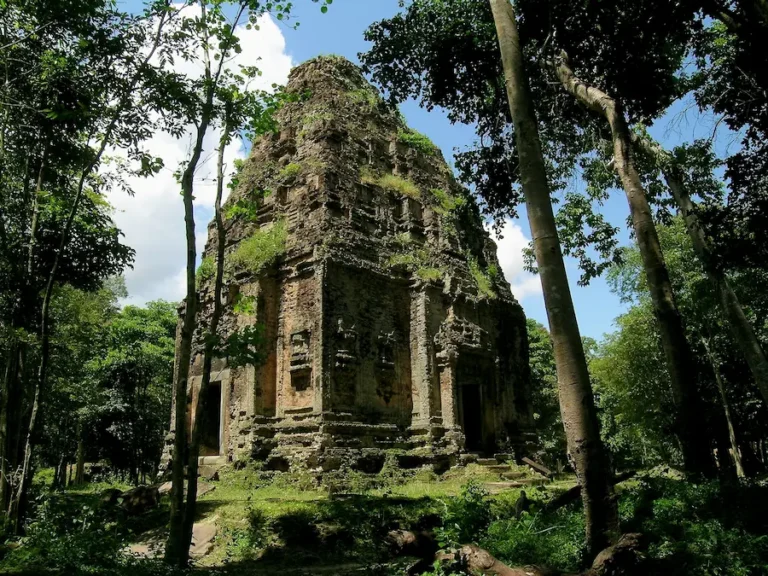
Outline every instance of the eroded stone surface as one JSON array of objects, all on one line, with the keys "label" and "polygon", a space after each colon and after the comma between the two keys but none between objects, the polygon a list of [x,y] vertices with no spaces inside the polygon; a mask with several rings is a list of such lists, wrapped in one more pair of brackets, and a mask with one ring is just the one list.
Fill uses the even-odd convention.
[{"label": "eroded stone surface", "polygon": [[[395,453],[400,464],[412,467],[428,461],[441,469],[456,463],[461,452],[518,452],[532,423],[528,385],[528,356],[524,314],[499,270],[495,245],[484,230],[477,206],[456,182],[438,149],[409,131],[396,111],[390,110],[353,64],[338,57],[319,57],[292,71],[287,91],[304,96],[278,113],[279,131],[258,140],[238,177],[238,185],[228,200],[224,336],[247,325],[263,324],[267,346],[265,362],[259,366],[233,367],[223,358],[214,361],[205,455],[223,455],[226,460],[263,459],[268,469],[287,470],[297,465],[328,472],[345,464],[366,472],[377,472],[385,463],[384,453]],[[286,226],[285,249],[275,262],[260,271],[233,265],[242,243],[277,226]],[[190,379],[193,415],[202,369],[202,340],[197,333]],[[208,321],[212,307],[212,280],[200,287],[201,325]],[[205,257],[215,256],[215,228],[210,228]],[[270,190],[263,200],[257,192]]]}]

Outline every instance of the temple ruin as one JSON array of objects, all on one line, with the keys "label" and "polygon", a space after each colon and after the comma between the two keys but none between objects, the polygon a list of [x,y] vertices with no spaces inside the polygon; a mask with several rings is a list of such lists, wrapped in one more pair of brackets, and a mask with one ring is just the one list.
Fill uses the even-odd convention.
[{"label": "temple ruin", "polygon": [[[230,366],[226,357],[214,361],[204,432],[204,454],[208,463],[259,459],[270,469],[286,470],[298,466],[330,471],[345,465],[372,473],[381,468],[388,453],[402,466],[451,465],[467,454],[513,453],[519,455],[532,427],[525,317],[500,270],[494,245],[468,192],[458,185],[439,150],[424,137],[408,128],[397,111],[387,105],[354,65],[340,57],[319,57],[292,70],[287,90],[298,97],[278,111],[278,131],[256,141],[226,204],[227,251],[223,335],[250,325],[261,325],[265,342],[264,359],[258,366]],[[202,369],[201,327],[196,336],[190,378],[190,414],[194,413]],[[207,322],[212,308],[213,279],[203,277],[199,293],[201,326]],[[215,228],[210,227],[205,259],[215,256]]]}]

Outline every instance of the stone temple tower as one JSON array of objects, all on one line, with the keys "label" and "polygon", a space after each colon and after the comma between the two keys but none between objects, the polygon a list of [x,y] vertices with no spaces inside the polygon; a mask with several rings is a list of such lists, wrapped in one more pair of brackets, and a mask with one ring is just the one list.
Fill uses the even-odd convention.
[{"label": "stone temple tower", "polygon": [[[287,91],[300,96],[278,112],[278,131],[255,142],[226,206],[227,251],[223,335],[250,325],[261,325],[265,340],[264,361],[257,366],[232,366],[226,357],[214,361],[204,434],[204,453],[211,464],[252,458],[266,461],[267,468],[284,470],[297,465],[327,471],[346,464],[363,471],[378,471],[389,453],[404,467],[432,463],[440,468],[458,461],[463,453],[519,453],[532,427],[525,318],[498,266],[495,245],[484,230],[477,206],[455,180],[440,153],[425,137],[408,129],[399,113],[387,106],[357,67],[340,57],[317,57],[292,71]],[[190,379],[190,414],[194,412],[202,368],[202,341],[197,333]],[[204,277],[199,291],[201,326],[211,317],[213,281]],[[215,229],[210,227],[205,259],[215,258]]]}]

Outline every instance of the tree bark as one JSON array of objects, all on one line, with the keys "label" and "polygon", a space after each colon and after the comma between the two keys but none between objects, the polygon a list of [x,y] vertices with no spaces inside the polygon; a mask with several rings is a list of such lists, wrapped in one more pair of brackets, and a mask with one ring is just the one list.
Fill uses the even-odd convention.
[{"label": "tree bark", "polygon": [[204,136],[209,124],[209,112],[206,110],[197,131],[197,136],[192,156],[182,176],[182,191],[185,216],[185,227],[187,254],[186,269],[186,289],[185,308],[182,322],[174,387],[174,405],[175,409],[174,444],[172,456],[171,497],[169,532],[165,552],[165,562],[184,568],[187,562],[188,550],[184,551],[184,468],[187,445],[186,415],[188,391],[188,382],[193,334],[196,325],[197,303],[195,270],[196,262],[195,228],[193,198],[193,181],[194,173],[201,157]]},{"label": "tree bark", "polygon": [[764,402],[768,405],[768,359],[758,338],[744,312],[740,302],[726,275],[718,265],[696,214],[695,208],[681,174],[675,166],[671,155],[656,143],[639,137],[632,140],[654,159],[661,169],[682,216],[695,252],[716,292],[722,312],[726,319],[732,334],[745,358]]},{"label": "tree bark", "polygon": [[523,57],[513,8],[509,0],[490,0],[499,40],[511,115],[513,120],[523,188],[555,354],[561,412],[568,444],[569,455],[581,486],[584,505],[588,553],[592,556],[610,544],[618,536],[618,520],[612,485],[609,459],[600,438],[598,421],[585,357],[567,278],[550,198],[550,192],[530,90],[523,66]]},{"label": "tree bark", "polygon": [[85,481],[85,449],[84,430],[81,423],[78,430],[78,437],[76,455],[76,461],[74,481],[75,485],[82,485]]},{"label": "tree bark", "polygon": [[218,333],[218,327],[222,313],[222,293],[224,273],[224,258],[226,243],[226,236],[221,209],[224,184],[224,158],[225,148],[230,136],[230,127],[225,124],[220,141],[217,162],[217,189],[214,215],[217,234],[216,253],[216,271],[214,285],[213,310],[205,341],[202,378],[199,390],[189,449],[187,498],[185,508],[184,533],[185,540],[184,544],[187,554],[190,547],[196,511],[197,483],[199,455],[202,432],[207,414],[207,399],[210,382],[214,347]]},{"label": "tree bark", "polygon": [[704,425],[697,388],[696,367],[677,306],[647,197],[633,160],[630,132],[618,103],[604,92],[587,84],[575,76],[564,53],[552,67],[563,87],[586,107],[602,115],[610,126],[613,143],[614,162],[628,200],[634,230],[659,328],[675,406],[675,432],[680,440],[686,472],[712,477],[715,473],[713,459]]},{"label": "tree bark", "polygon": [[719,394],[722,402],[723,410],[727,425],[731,456],[733,460],[736,470],[736,474],[738,478],[744,478],[745,474],[737,441],[730,406],[721,373],[719,368],[718,361],[713,352],[707,339],[702,337],[702,342],[714,373],[715,378]]}]

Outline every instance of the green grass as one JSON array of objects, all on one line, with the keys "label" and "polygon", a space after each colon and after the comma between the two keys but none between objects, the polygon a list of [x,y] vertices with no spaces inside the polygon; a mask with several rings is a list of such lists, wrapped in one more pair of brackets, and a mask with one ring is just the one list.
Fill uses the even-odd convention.
[{"label": "green grass", "polygon": [[385,174],[376,181],[376,184],[386,190],[400,194],[411,198],[418,199],[420,196],[420,190],[412,181],[392,174]]},{"label": "green grass", "polygon": [[267,227],[259,229],[249,238],[242,241],[228,259],[228,263],[237,270],[249,271],[253,273],[258,273],[265,267],[273,263],[286,250],[287,226],[284,220],[277,220]]},{"label": "green grass", "polygon": [[437,264],[437,260],[434,254],[427,248],[416,244],[408,233],[401,233],[394,237],[395,253],[390,256],[387,262],[390,267],[395,267],[402,266],[415,275],[424,281],[438,281],[444,276],[445,270]]},{"label": "green grass", "polygon": [[465,205],[466,199],[462,197],[453,196],[444,190],[439,188],[430,189],[430,193],[437,203],[435,210],[439,215],[444,216],[453,212]]},{"label": "green grass", "polygon": [[389,174],[379,175],[367,166],[363,166],[360,171],[360,179],[361,183],[380,187],[388,191],[412,198],[417,199],[421,198],[421,193],[418,187],[412,181],[393,174]]},{"label": "green grass", "polygon": [[211,257],[204,257],[201,261],[200,265],[196,271],[196,275],[198,282],[204,282],[213,278],[216,272],[216,261]]},{"label": "green grass", "polygon": [[483,270],[478,261],[473,256],[468,256],[468,263],[471,275],[481,296],[490,299],[495,299],[497,295],[494,288],[494,280],[498,275],[498,270],[494,265],[492,275],[490,270]]},{"label": "green grass", "polygon": [[282,184],[288,185],[293,183],[295,181],[302,169],[301,165],[297,163],[290,163],[283,167],[278,174],[278,178]]},{"label": "green grass", "polygon": [[[406,471],[394,468],[390,459],[380,474],[367,475],[350,471],[327,473],[322,482],[312,473],[271,473],[252,463],[242,470],[224,469],[213,487],[198,503],[198,522],[215,522],[218,528],[211,553],[197,563],[200,571],[224,569],[229,574],[313,573],[313,566],[335,575],[339,566],[357,564],[359,573],[380,573],[361,568],[392,561],[384,539],[389,529],[433,529],[440,545],[475,542],[511,567],[535,563],[566,572],[580,572],[584,563],[584,521],[580,501],[550,513],[542,505],[559,492],[573,486],[572,477],[537,488],[525,488],[532,507],[517,518],[514,509],[521,490],[509,490],[490,497],[483,483],[500,480],[497,474],[476,465],[451,469],[440,477],[427,469]],[[641,532],[648,538],[646,573],[673,576],[755,576],[767,573],[768,560],[768,486],[750,480],[734,485],[721,485],[716,481],[694,483],[646,473],[621,486],[617,493],[622,532]],[[47,471],[35,476],[36,497],[27,536],[6,549],[0,563],[1,573],[101,575],[120,576],[170,576],[160,562],[136,564],[120,552],[129,541],[141,541],[148,530],[163,535],[169,515],[168,500],[141,517],[126,517],[117,509],[100,506],[98,495],[105,485],[92,485],[76,490],[49,493],[51,474]]]},{"label": "green grass", "polygon": [[437,149],[434,143],[425,135],[411,129],[400,129],[398,131],[397,138],[399,142],[405,144],[423,154],[430,156],[434,155]]}]

